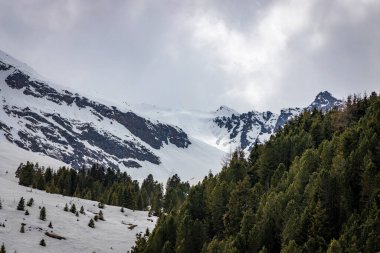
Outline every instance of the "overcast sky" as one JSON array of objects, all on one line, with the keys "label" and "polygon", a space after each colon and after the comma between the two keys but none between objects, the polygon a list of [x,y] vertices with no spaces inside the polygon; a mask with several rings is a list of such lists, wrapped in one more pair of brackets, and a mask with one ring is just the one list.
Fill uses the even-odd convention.
[{"label": "overcast sky", "polygon": [[281,107],[296,106],[307,106],[319,91],[328,90],[340,99],[351,93],[380,91],[380,0],[226,0],[202,1],[169,0],[153,1],[91,0],[0,0],[0,49],[25,62],[42,75],[57,83],[91,95],[113,101],[126,101],[131,104],[147,103],[165,107],[212,110],[223,104],[240,111],[256,109],[278,111]]}]

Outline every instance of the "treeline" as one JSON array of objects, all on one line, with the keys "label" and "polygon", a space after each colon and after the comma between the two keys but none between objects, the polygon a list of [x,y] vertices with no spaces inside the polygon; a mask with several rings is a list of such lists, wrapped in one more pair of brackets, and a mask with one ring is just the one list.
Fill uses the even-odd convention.
[{"label": "treeline", "polygon": [[199,252],[222,252],[226,253],[249,252],[289,252],[380,252],[380,98],[375,92],[369,97],[349,97],[343,110],[337,109],[325,114],[315,110],[311,112],[306,111],[291,121],[265,144],[256,144],[247,159],[241,151],[234,152],[230,161],[217,176],[209,175],[200,183],[192,187],[183,204],[166,215],[161,216],[156,227],[149,237],[139,236],[132,251],[149,253],[164,252],[194,253]]},{"label": "treeline", "polygon": [[117,169],[105,168],[96,164],[89,168],[83,168],[79,171],[72,169],[62,167],[55,171],[50,168],[45,168],[33,163],[28,162],[25,164],[21,164],[16,171],[16,177],[19,177],[19,185],[29,186],[52,193],[98,201],[105,204],[121,206],[135,210],[149,210],[155,215],[159,215],[162,211],[169,212],[174,208],[178,207],[184,200],[190,188],[188,181],[183,183],[177,174],[169,178],[166,185],[166,194],[163,193],[163,185],[155,180],[151,174],[146,177],[140,186],[138,181],[133,179],[125,172],[121,172]]}]

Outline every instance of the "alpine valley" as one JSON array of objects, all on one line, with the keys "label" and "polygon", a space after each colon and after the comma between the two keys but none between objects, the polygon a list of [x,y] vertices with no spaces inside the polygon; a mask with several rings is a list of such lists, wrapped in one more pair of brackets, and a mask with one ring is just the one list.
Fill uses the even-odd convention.
[{"label": "alpine valley", "polygon": [[74,92],[61,88],[57,85],[45,80],[27,65],[0,51],[0,141],[20,149],[41,154],[62,162],[77,170],[85,165],[97,163],[107,167],[118,168],[140,181],[151,173],[157,181],[165,182],[168,177],[177,174],[185,181],[196,183],[211,171],[220,172],[222,160],[238,147],[248,153],[256,142],[262,143],[266,141],[291,118],[299,114],[304,110],[318,110],[327,111],[334,107],[343,107],[343,102],[335,98],[327,91],[319,93],[311,104],[304,108],[286,108],[277,113],[268,111],[264,112],[252,111],[239,113],[225,105],[212,112],[186,110],[164,109],[145,104],[131,105],[124,103],[99,102]]}]

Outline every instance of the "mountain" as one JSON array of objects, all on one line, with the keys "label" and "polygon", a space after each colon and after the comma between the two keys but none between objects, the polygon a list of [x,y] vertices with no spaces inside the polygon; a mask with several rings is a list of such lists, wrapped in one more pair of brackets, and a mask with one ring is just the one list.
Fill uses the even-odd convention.
[{"label": "mountain", "polygon": [[[265,112],[252,111],[240,113],[224,105],[212,112],[164,109],[144,104],[138,105],[117,104],[98,101],[60,87],[46,80],[25,64],[0,51],[0,139],[14,144],[23,149],[43,154],[61,161],[75,168],[80,168],[86,164],[98,163],[126,171],[134,178],[141,180],[151,173],[158,181],[165,181],[170,176],[176,173],[185,180],[196,182],[204,177],[209,171],[216,172],[220,171],[220,164],[226,155],[238,147],[248,152],[255,142],[264,142],[290,119],[301,112],[300,108],[285,108],[278,114],[269,111]],[[342,101],[336,99],[326,91],[318,94],[315,100],[305,109],[310,110],[314,108],[325,111],[335,106],[342,106]]]},{"label": "mountain", "polygon": [[286,108],[281,110],[279,114],[274,113],[269,111],[265,112],[252,111],[245,113],[233,113],[229,115],[219,115],[213,119],[213,124],[217,126],[221,131],[215,132],[218,136],[218,140],[217,143],[225,147],[232,145],[234,149],[239,147],[247,151],[251,150],[255,142],[263,143],[280,128],[284,126],[288,120],[298,115],[304,110],[311,111],[314,109],[324,112],[326,112],[336,107],[338,108],[343,106],[343,101],[335,98],[327,90],[319,93],[311,104],[305,108]]},{"label": "mountain", "polygon": [[251,150],[255,142],[264,143],[280,128],[290,119],[298,115],[304,110],[312,111],[314,109],[321,110],[325,112],[334,108],[343,106],[343,102],[333,97],[327,90],[319,93],[311,104],[303,109],[299,108],[283,108],[280,113],[252,111],[240,113],[226,106],[222,106],[215,111],[209,112],[205,112],[194,110],[179,110],[159,108],[155,106],[143,104],[141,105],[128,106],[129,109],[137,112],[147,118],[151,119],[160,120],[178,126],[182,129],[189,135],[203,142],[229,153],[237,148],[247,151]]},{"label": "mountain", "polygon": [[[75,168],[80,168],[85,164],[97,163],[126,170],[135,178],[144,179],[150,172],[157,178],[163,181],[176,172],[188,180],[194,177],[198,180],[210,170],[219,168],[224,152],[193,139],[178,127],[155,120],[148,120],[131,111],[120,109],[113,105],[106,105],[67,90],[61,90],[54,85],[44,80],[29,67],[0,51],[0,131],[4,139],[24,149],[34,152],[42,153],[59,160]],[[185,161],[185,165],[178,166]],[[204,152],[210,155],[205,157]],[[196,166],[195,170],[190,168]]]}]

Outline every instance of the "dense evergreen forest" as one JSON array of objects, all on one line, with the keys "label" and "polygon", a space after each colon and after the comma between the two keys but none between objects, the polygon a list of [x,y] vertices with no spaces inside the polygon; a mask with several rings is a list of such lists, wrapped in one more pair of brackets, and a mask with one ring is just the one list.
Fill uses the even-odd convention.
[{"label": "dense evergreen forest", "polygon": [[103,204],[107,204],[120,206],[135,210],[148,210],[155,215],[160,215],[161,211],[169,212],[173,209],[178,207],[184,200],[186,195],[190,188],[189,183],[181,181],[177,174],[168,179],[165,190],[166,194],[163,194],[163,185],[154,180],[153,176],[149,175],[143,181],[140,188],[138,181],[134,180],[125,172],[121,173],[120,170],[105,168],[96,164],[89,168],[84,168],[78,171],[62,167],[55,171],[50,168],[45,169],[37,164],[27,162],[25,165],[21,163],[16,172],[16,177],[19,177],[19,185],[29,186],[52,193],[54,193],[98,201]]},{"label": "dense evergreen forest", "polygon": [[256,144],[247,159],[242,151],[236,151],[218,175],[209,174],[202,182],[192,187],[183,203],[162,214],[154,231],[148,236],[139,236],[132,251],[136,253],[179,252],[183,253],[208,252],[222,252],[226,253],[249,252],[375,252],[380,252],[380,98],[375,92],[368,97],[353,96],[348,98],[344,109],[336,109],[325,114],[315,110],[311,112],[306,111],[291,121],[265,144]]}]

